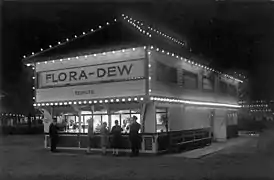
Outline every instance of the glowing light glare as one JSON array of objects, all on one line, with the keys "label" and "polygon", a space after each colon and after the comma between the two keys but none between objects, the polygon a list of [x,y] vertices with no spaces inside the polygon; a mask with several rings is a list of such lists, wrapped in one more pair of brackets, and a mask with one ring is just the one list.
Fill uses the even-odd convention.
[{"label": "glowing light glare", "polygon": [[96,99],[94,102],[95,103],[97,103]]},{"label": "glowing light glare", "polygon": [[119,102],[119,99],[116,99],[116,102]]},{"label": "glowing light glare", "polygon": [[26,55],[24,55],[23,58],[26,58]]},{"label": "glowing light glare", "polygon": [[124,102],[125,100],[123,97],[122,101]]},{"label": "glowing light glare", "polygon": [[53,46],[49,45],[49,49],[50,48]]},{"label": "glowing light glare", "polygon": [[151,65],[151,64],[149,64],[148,66],[150,69]]},{"label": "glowing light glare", "polygon": [[139,99],[142,101],[145,99],[142,97]]},{"label": "glowing light glare", "polygon": [[131,98],[128,98],[128,101],[131,101]]},{"label": "glowing light glare", "polygon": [[134,98],[135,101],[137,101],[137,98]]},{"label": "glowing light glare", "polygon": [[113,98],[112,100],[111,98],[110,102],[114,102]]}]

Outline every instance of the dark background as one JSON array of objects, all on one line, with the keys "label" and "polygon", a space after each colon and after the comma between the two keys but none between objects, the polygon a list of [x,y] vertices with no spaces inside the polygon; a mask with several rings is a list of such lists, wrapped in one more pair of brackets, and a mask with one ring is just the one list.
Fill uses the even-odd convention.
[{"label": "dark background", "polygon": [[[274,79],[272,78],[274,74],[274,52],[274,4],[268,1],[253,1],[249,2],[243,1],[230,1],[218,2],[211,0],[198,1],[196,0],[186,0],[184,1],[145,1],[135,2],[131,1],[119,2],[84,2],[78,3],[74,2],[58,3],[32,3],[20,1],[17,2],[7,1],[2,4],[2,50],[1,91],[7,94],[2,100],[2,110],[0,111],[9,111],[26,114],[32,108],[32,78],[31,71],[21,63],[23,55],[29,55],[33,52],[37,52],[42,48],[48,47],[49,44],[54,45],[60,40],[80,34],[84,31],[88,30],[119,16],[123,13],[137,17],[145,22],[153,25],[163,31],[169,33],[186,41],[188,46],[194,53],[212,60],[214,66],[227,69],[241,69],[247,72],[250,80],[252,92],[251,99],[274,99]],[[3,109],[4,105],[7,109]]]}]

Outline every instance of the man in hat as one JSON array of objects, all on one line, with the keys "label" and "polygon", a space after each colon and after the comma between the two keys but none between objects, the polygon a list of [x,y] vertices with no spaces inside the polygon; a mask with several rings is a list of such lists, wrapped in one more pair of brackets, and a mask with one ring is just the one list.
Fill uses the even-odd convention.
[{"label": "man in hat", "polygon": [[57,120],[58,119],[54,118],[52,123],[51,123],[49,128],[49,132],[51,143],[51,152],[57,152],[56,148],[58,140],[58,133]]},{"label": "man in hat", "polygon": [[137,121],[136,123],[137,118],[138,117],[134,116],[132,118],[133,121],[131,125],[130,126],[129,138],[131,143],[131,156],[138,156],[139,154],[140,143],[141,143],[140,139],[141,139],[139,135],[139,131],[141,127],[141,126]]}]

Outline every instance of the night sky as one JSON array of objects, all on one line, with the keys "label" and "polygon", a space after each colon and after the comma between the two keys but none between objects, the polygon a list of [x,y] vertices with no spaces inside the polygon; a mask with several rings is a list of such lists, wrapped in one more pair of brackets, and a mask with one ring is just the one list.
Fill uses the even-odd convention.
[{"label": "night sky", "polygon": [[242,3],[220,2],[216,2],[212,0],[188,0],[184,1],[143,1],[136,3],[129,1],[131,3],[71,3],[33,3],[5,2],[3,5],[2,38],[3,36],[2,47],[3,56],[2,61],[1,90],[8,94],[2,101],[7,111],[22,113],[28,113],[32,106],[31,73],[21,62],[23,55],[28,55],[50,45],[55,45],[59,40],[63,40],[74,36],[115,18],[124,13],[137,18],[187,42],[188,47],[192,49],[192,52],[208,59],[212,60],[213,65],[225,69],[242,69],[247,72],[251,83],[252,91],[252,99],[274,99],[274,60],[274,4],[269,2]]}]

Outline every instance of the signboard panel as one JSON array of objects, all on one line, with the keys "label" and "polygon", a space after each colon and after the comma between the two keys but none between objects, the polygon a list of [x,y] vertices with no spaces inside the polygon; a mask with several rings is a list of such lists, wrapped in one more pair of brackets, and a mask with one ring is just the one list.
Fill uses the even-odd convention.
[{"label": "signboard panel", "polygon": [[132,96],[145,95],[145,78],[140,80],[126,81],[109,83],[105,83],[89,85],[75,86],[59,87],[39,89],[36,90],[36,101],[37,103],[44,102],[52,102],[65,101],[82,100],[86,100],[100,98],[123,97],[128,96]]},{"label": "signboard panel", "polygon": [[38,82],[39,88],[67,86],[78,85],[88,84],[92,84],[106,82],[121,81],[129,79],[136,77],[144,77],[144,59],[139,60],[135,60],[120,62],[103,64],[80,67],[70,68],[50,71],[42,72],[38,73]]}]

